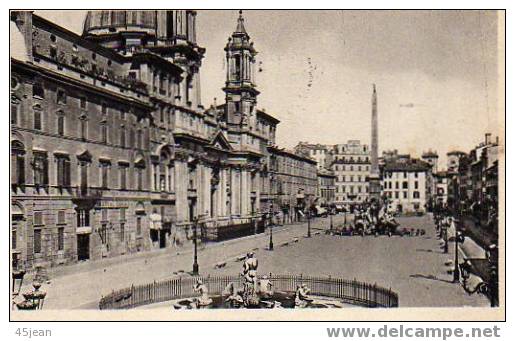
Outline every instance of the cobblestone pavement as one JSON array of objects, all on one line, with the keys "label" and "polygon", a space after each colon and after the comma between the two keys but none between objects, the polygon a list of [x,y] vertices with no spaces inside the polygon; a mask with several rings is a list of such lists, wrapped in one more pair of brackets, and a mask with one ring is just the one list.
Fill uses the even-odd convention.
[{"label": "cobblestone pavement", "polygon": [[[200,275],[236,275],[241,269],[241,262],[236,262],[236,257],[254,249],[256,256],[259,260],[259,273],[304,274],[308,275],[340,277],[373,283],[393,290],[398,293],[401,307],[485,306],[489,306],[488,301],[483,295],[468,295],[458,284],[452,283],[452,275],[446,273],[445,260],[452,259],[453,249],[452,244],[447,255],[441,252],[430,216],[397,218],[402,227],[426,229],[426,235],[415,237],[359,236],[349,237],[329,236],[320,231],[329,227],[329,219],[319,218],[312,225],[313,238],[305,238],[308,225],[304,224],[286,226],[274,233],[274,251],[267,250],[269,237],[268,233],[206,246],[199,254]],[[171,252],[152,254],[135,259],[125,260],[103,267],[90,266],[90,270],[56,277],[42,287],[48,292],[44,309],[85,308],[95,308],[100,297],[115,289],[171,277],[179,270],[190,271],[192,264],[192,252],[184,250],[180,255]],[[226,262],[225,267],[218,269],[213,268],[217,262]],[[335,216],[334,224],[342,222],[344,216]],[[299,238],[298,243],[290,243],[295,238]],[[286,241],[291,241],[287,246],[281,246]]]}]

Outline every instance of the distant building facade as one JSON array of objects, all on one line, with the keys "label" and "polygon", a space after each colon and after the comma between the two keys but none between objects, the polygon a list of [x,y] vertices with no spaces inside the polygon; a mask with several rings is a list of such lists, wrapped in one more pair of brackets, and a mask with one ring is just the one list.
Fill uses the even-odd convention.
[{"label": "distant building facade", "polygon": [[435,190],[436,188],[435,195],[435,205],[439,205],[441,207],[447,206],[448,200],[448,186],[449,180],[448,175],[446,171],[438,171],[434,176]]},{"label": "distant building facade", "polygon": [[449,164],[452,166],[450,172],[448,169],[449,177],[448,191],[449,193],[449,204],[453,210],[459,210],[464,213],[475,215],[477,219],[487,220],[489,215],[497,214],[498,210],[498,168],[500,148],[498,138],[493,142],[490,135],[486,133],[484,141],[479,144],[467,154],[460,152],[453,152],[448,154]]},{"label": "distant building facade", "polygon": [[307,142],[300,142],[295,146],[294,151],[297,153],[305,155],[310,157],[316,161],[318,169],[326,169],[330,168],[330,164],[332,160],[332,146],[330,146],[319,144],[311,144]]},{"label": "distant building facade", "polygon": [[344,144],[329,145],[311,144],[304,142],[300,142],[294,149],[298,151],[310,156],[317,161],[317,165],[318,169],[328,169],[335,175],[335,196],[334,203],[340,205],[347,205],[365,202],[369,199],[369,179],[371,168],[370,150],[368,145],[363,144],[358,140],[350,140]]},{"label": "distant building facade", "polygon": [[426,193],[428,210],[432,211],[435,204],[437,200],[436,198],[437,194],[437,182],[436,175],[438,171],[438,159],[439,157],[436,151],[430,150],[422,153],[421,159],[430,165],[430,168],[427,174],[426,189]]},{"label": "distant building facade", "polygon": [[271,194],[273,198],[271,207],[274,212],[281,211],[288,221],[293,222],[299,220],[299,211],[304,211],[315,203],[317,192],[318,183],[317,176],[317,165],[316,161],[303,155],[300,155],[294,152],[272,146],[273,147],[269,147],[270,159],[270,164],[269,168],[271,187]]},{"label": "distant building facade", "polygon": [[336,198],[335,200],[336,204],[343,204],[347,205],[365,202],[369,200],[369,183],[368,179],[370,174],[371,168],[370,151],[368,145],[363,144],[358,140],[350,140],[345,144],[338,144],[333,146],[332,153],[333,157],[331,167],[336,177]]},{"label": "distant building facade", "polygon": [[412,212],[425,212],[427,203],[426,192],[426,188],[427,174],[431,166],[424,161],[417,159],[410,159],[401,158],[387,160],[382,170],[382,197],[387,199],[392,209],[405,213]]},{"label": "distant building facade", "polygon": [[317,197],[318,199],[317,204],[324,206],[332,206],[335,202],[335,191],[336,187],[335,183],[336,177],[333,172],[323,169],[319,169],[317,172],[317,178],[318,182],[317,191]]}]

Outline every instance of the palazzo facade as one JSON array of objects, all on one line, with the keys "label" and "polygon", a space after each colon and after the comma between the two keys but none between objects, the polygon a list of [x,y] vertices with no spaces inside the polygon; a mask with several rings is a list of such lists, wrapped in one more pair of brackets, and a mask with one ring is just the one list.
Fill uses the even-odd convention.
[{"label": "palazzo facade", "polygon": [[11,11],[11,226],[13,267],[29,269],[39,266],[45,267],[181,245],[191,240],[194,225],[204,240],[221,240],[258,232],[264,210],[273,200],[269,172],[270,149],[274,144],[278,120],[256,108],[259,92],[254,81],[255,49],[246,31],[241,13],[225,48],[228,67],[224,89],[226,96],[225,104],[202,107],[200,93],[200,70],[205,51],[196,41],[196,12],[189,10],[153,11],[149,10],[117,11],[88,11],[82,35],[78,35],[28,11]]}]

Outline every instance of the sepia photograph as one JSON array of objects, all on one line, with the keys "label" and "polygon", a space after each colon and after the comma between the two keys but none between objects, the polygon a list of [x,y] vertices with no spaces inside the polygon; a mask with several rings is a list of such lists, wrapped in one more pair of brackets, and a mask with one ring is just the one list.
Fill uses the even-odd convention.
[{"label": "sepia photograph", "polygon": [[10,117],[9,314],[12,321],[231,320],[504,320],[505,308],[505,10],[373,10],[141,9],[9,10],[10,90]]}]

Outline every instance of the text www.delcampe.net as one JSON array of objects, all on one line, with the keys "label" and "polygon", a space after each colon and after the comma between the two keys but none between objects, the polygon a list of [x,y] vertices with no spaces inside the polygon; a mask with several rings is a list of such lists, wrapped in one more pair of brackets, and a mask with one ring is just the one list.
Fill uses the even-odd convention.
[{"label": "text www.delcampe.net", "polygon": [[431,338],[445,340],[452,337],[462,338],[460,337],[485,338],[496,338],[500,337],[500,329],[498,326],[488,327],[456,328],[444,327],[440,328],[436,327],[409,327],[402,325],[393,327],[384,324],[382,327],[375,328],[365,327],[353,327],[327,328],[327,333],[328,337],[359,338],[401,338],[405,337],[412,338]]}]

